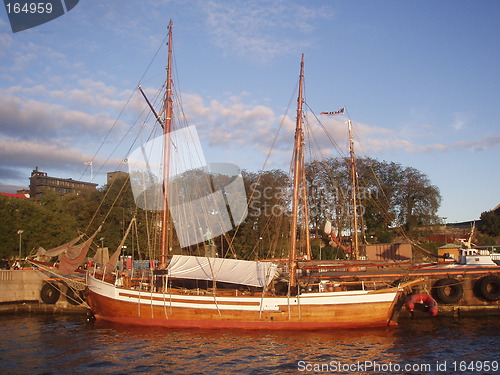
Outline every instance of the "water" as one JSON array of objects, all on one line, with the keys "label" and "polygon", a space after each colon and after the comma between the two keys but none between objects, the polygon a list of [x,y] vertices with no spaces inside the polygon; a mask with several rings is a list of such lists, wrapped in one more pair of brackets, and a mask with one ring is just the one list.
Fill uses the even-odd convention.
[{"label": "water", "polygon": [[488,374],[499,373],[500,318],[458,319],[439,317],[433,319],[403,320],[398,327],[375,329],[305,332],[271,332],[224,330],[179,330],[122,326],[97,322],[88,322],[85,317],[37,316],[0,316],[0,372],[10,374],[217,374],[258,374],[331,373],[384,374],[389,373],[426,374],[447,373]]}]

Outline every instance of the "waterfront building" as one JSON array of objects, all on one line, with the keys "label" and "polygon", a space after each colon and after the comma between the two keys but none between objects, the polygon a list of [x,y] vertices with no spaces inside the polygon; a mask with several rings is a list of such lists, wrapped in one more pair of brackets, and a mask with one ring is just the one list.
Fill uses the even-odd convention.
[{"label": "waterfront building", "polygon": [[123,171],[116,171],[112,172],[108,172],[107,175],[107,185],[110,186],[114,180],[122,178],[128,178],[128,173]]},{"label": "waterfront building", "polygon": [[30,182],[30,198],[38,198],[48,191],[54,191],[61,194],[79,193],[84,190],[95,190],[98,184],[94,183],[74,180],[70,178],[68,179],[57,178],[48,176],[46,172],[39,171],[37,166],[31,173]]}]

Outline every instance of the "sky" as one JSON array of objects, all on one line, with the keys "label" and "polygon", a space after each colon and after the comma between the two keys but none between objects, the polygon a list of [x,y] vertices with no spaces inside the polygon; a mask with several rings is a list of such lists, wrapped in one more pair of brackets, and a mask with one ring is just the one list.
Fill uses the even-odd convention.
[{"label": "sky", "polygon": [[[265,167],[287,169],[292,146],[297,84],[302,52],[305,57],[305,92],[309,116],[346,107],[355,131],[357,155],[395,162],[421,170],[441,192],[442,203],[438,213],[448,223],[473,220],[500,203],[500,43],[500,2],[492,0],[395,1],[271,0],[149,0],[83,0],[63,16],[28,30],[12,33],[5,8],[0,9],[0,191],[9,192],[28,187],[31,171],[36,167],[54,177],[106,183],[106,172],[122,169],[128,150],[115,148],[127,138],[140,142],[132,129],[148,111],[136,88],[139,83],[152,98],[165,80],[167,23],[173,21],[176,90],[180,93],[186,119],[197,128],[207,161],[228,162],[253,172],[262,169],[280,123],[284,124],[275,142],[275,150]],[[320,119],[346,153],[346,115]],[[332,146],[326,144],[318,126],[314,131],[323,154],[340,156]],[[84,163],[93,161],[92,170]]]}]

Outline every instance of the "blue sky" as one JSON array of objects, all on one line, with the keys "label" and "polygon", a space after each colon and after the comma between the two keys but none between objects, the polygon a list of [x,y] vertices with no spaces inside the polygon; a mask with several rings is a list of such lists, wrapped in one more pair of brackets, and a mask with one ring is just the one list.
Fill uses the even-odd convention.
[{"label": "blue sky", "polygon": [[[296,87],[301,53],[305,54],[306,100],[316,114],[346,106],[355,128],[357,154],[395,162],[419,169],[440,189],[443,199],[439,214],[451,222],[477,219],[482,211],[490,210],[499,203],[500,119],[500,1],[488,1],[236,1],[187,0],[182,1],[82,0],[73,10],[55,20],[32,29],[12,34],[4,8],[0,12],[0,192],[28,186],[30,173],[36,167],[52,176],[89,180],[90,172],[83,163],[93,160],[94,181],[103,185],[106,172],[121,168],[120,161],[125,156],[113,147],[121,140],[144,107],[143,100],[133,91],[139,82],[151,96],[161,86],[165,75],[166,48],[162,48],[154,58],[165,37],[169,19],[174,20],[174,46],[177,80],[187,118],[198,130],[207,159],[214,162],[231,162],[254,172],[262,167],[281,117],[292,100],[284,130],[277,141],[275,159],[267,166],[287,169],[286,158],[290,149],[295,100],[292,96]],[[336,117],[323,120],[343,148],[346,144],[344,118]],[[330,145],[321,144],[324,153],[338,156]]]}]

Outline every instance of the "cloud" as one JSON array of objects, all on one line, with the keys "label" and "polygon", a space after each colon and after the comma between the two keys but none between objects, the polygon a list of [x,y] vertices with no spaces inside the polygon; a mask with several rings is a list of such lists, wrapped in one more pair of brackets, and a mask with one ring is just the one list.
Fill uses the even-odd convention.
[{"label": "cloud", "polygon": [[486,136],[476,141],[462,141],[456,142],[451,146],[456,149],[466,149],[474,151],[487,151],[487,150],[500,148],[500,134],[495,134],[493,135]]},{"label": "cloud", "polygon": [[117,158],[95,156],[78,146],[75,146],[71,140],[62,140],[58,139],[44,140],[22,140],[14,138],[4,137],[0,137],[0,179],[4,181],[13,181],[17,183],[29,180],[29,171],[39,166],[41,170],[48,172],[50,175],[55,176],[59,175],[65,178],[74,178],[81,179],[84,173],[88,174],[88,168],[83,164],[91,160],[94,164],[94,176],[101,173],[101,171],[117,170],[123,168],[123,159]]},{"label": "cloud", "polygon": [[82,111],[69,109],[60,105],[32,99],[24,99],[8,94],[0,95],[0,134],[26,138],[31,139],[37,138],[42,139],[47,139],[56,137],[73,136],[81,138],[86,138],[89,133],[98,134],[102,134],[113,126],[114,121],[109,119],[103,114],[90,114]]},{"label": "cloud", "polygon": [[[9,50],[13,43],[13,39],[11,35],[4,33],[0,33],[0,57],[4,57],[6,55],[8,50]],[[1,18],[0,21],[1,23]]]},{"label": "cloud", "polygon": [[[30,177],[18,168],[8,166],[4,166],[0,165],[0,178],[5,181],[17,181],[15,182],[26,181]],[[14,189],[4,190],[3,186],[10,185],[0,181],[0,188],[2,188],[1,192],[14,192]],[[12,185],[17,187],[15,189],[21,189],[20,185]]]},{"label": "cloud", "polygon": [[191,123],[196,124],[205,139],[209,139],[209,144],[213,146],[230,144],[239,145],[250,143],[258,143],[272,136],[271,130],[276,121],[276,116],[271,108],[261,105],[252,105],[243,103],[240,97],[233,96],[227,101],[212,100],[207,103],[203,98],[195,94],[183,95],[183,101],[186,111],[189,115],[188,119]]},{"label": "cloud", "polygon": [[52,89],[48,84],[42,85],[15,85],[10,87],[5,90],[6,92],[17,96],[21,99],[26,98],[38,98],[50,103],[50,98],[54,102],[76,108],[86,108],[95,111],[96,109],[109,111],[111,109],[118,111],[122,110],[131,94],[133,90],[126,90],[120,91],[115,87],[108,85],[101,81],[97,81],[83,77],[75,82],[71,81],[71,84],[67,87],[58,84],[56,89]]},{"label": "cloud", "polygon": [[[0,182],[0,192],[15,194],[18,190],[25,189],[29,184],[27,179],[27,183],[23,185],[13,184],[7,184]],[[27,178],[24,175],[20,176],[17,174],[15,174],[10,177],[15,178],[23,178],[21,177]],[[0,176],[4,176],[5,174],[1,167],[0,170]],[[10,171],[6,172],[10,174]]]},{"label": "cloud", "polygon": [[16,160],[16,165],[26,167],[31,167],[34,163],[49,164],[54,165],[61,169],[76,164],[81,164],[91,159],[91,155],[82,154],[81,150],[76,149],[69,144],[63,141],[52,139],[48,141],[35,141],[21,140],[14,138],[4,137],[0,139],[0,159],[7,160]]},{"label": "cloud", "polygon": [[377,156],[377,154],[389,152],[400,152],[412,154],[422,154],[432,152],[440,152],[448,150],[448,146],[441,144],[435,144],[425,145],[417,144],[405,139],[400,139],[390,137],[392,138],[372,139],[368,140],[363,146],[367,153]]},{"label": "cloud", "polygon": [[467,115],[461,112],[456,112],[454,115],[454,120],[452,124],[452,128],[456,130],[461,130],[464,128],[468,121],[469,120]]},{"label": "cloud", "polygon": [[59,77],[67,69],[76,66],[72,59],[68,59],[66,55],[54,49],[56,46],[19,39],[12,39],[12,37],[1,37],[4,41],[0,43],[5,49],[5,58],[2,64],[2,68],[3,72],[15,78],[15,82],[19,84],[24,84],[36,81],[38,82],[47,80],[47,76],[52,78]]},{"label": "cloud", "polygon": [[[52,90],[42,84],[24,87],[15,85],[3,90],[3,94],[0,94],[0,177],[4,180],[25,179],[28,171],[38,165],[49,170],[72,171],[78,175],[84,168],[83,163],[93,159],[98,169],[107,157],[95,156],[91,154],[102,145],[105,139],[113,144],[123,136],[125,124],[129,122],[127,117],[124,121],[112,119],[118,117],[119,110],[123,109],[132,91],[120,91],[101,82],[82,78],[72,88]],[[120,160],[109,160],[114,169]],[[132,102],[131,114],[136,116],[137,112]],[[105,153],[111,150],[103,148],[101,152]],[[110,129],[116,130],[108,137]]]},{"label": "cloud", "polygon": [[[214,100],[208,101],[196,94],[182,96],[186,111],[189,115],[189,122],[197,126],[201,136],[213,148],[224,149],[226,153],[236,152],[242,150],[253,150],[256,160],[264,160],[275,140],[272,157],[281,161],[277,163],[282,167],[287,165],[293,147],[295,126],[294,114],[282,116],[276,114],[269,106],[245,104],[245,95],[233,96],[223,100]],[[500,144],[500,135],[492,135],[476,140],[463,141],[452,143],[426,143],[421,140],[416,142],[410,137],[404,137],[402,129],[392,129],[355,122],[353,122],[356,154],[377,157],[388,153],[397,154],[420,154],[449,152],[457,149],[484,150],[498,148]],[[306,145],[310,150],[311,157],[316,158],[343,156],[348,155],[348,133],[345,117],[339,116],[319,119],[323,126],[319,126],[312,114],[308,114],[306,135],[312,139]],[[277,136],[277,129],[281,122],[281,128]]]},{"label": "cloud", "polygon": [[[82,78],[73,88],[52,90],[42,85],[25,87],[13,86],[5,90],[0,99],[0,178],[10,179],[17,174],[16,168],[32,169],[37,165],[52,169],[82,171],[83,163],[93,159],[92,151],[102,142],[103,137],[116,122],[110,118],[117,108],[122,108],[130,91],[120,91],[99,81]],[[189,124],[196,125],[204,144],[225,156],[250,160],[256,169],[260,160],[264,161],[274,143],[269,167],[287,168],[293,148],[295,126],[294,109],[285,115],[278,114],[270,107],[256,103],[248,103],[248,94],[243,93],[216,100],[210,100],[197,94],[184,94],[182,98],[184,110]],[[500,144],[500,135],[492,135],[476,140],[462,141],[447,145],[439,143],[425,144],[414,142],[401,136],[401,131],[354,122],[357,153],[378,156],[389,152],[396,153],[416,154],[454,150],[458,149],[483,150],[498,148]],[[314,157],[345,156],[348,152],[348,135],[344,116],[321,118],[322,126],[318,125],[313,115],[308,112],[306,136],[311,136],[312,141],[305,144],[311,150],[320,150],[310,154]],[[130,101],[135,116],[139,107],[135,101]],[[121,137],[123,123],[118,125],[115,135]],[[106,157],[95,159],[95,165],[102,165]],[[100,112],[105,106],[109,112]],[[108,162],[118,164],[120,159]]]},{"label": "cloud", "polygon": [[[201,136],[207,142],[210,147],[223,148],[227,150],[236,150],[245,146],[259,153],[263,157],[267,154],[274,141],[274,155],[291,155],[294,141],[295,125],[295,119],[289,115],[278,116],[271,108],[261,105],[251,105],[244,102],[244,97],[233,96],[224,101],[216,100],[206,101],[200,96],[195,94],[183,95],[184,110],[189,116],[188,121],[197,126]],[[420,154],[432,152],[445,152],[454,146],[439,143],[425,144],[420,144],[400,136],[398,131],[366,124],[354,122],[355,146],[357,153],[377,156],[378,154],[390,152],[416,154]],[[321,126],[317,123],[316,118],[311,114],[307,114],[305,130],[306,136],[310,138],[306,145],[310,150],[311,157],[318,158],[330,156],[347,156],[349,151],[348,130],[345,117],[339,116],[321,119]],[[474,142],[467,147],[477,146]],[[489,145],[493,144],[495,139],[491,139]],[[281,128],[277,135],[279,125]]]},{"label": "cloud", "polygon": [[66,142],[59,140],[39,141],[20,140],[15,138],[3,137],[0,140],[0,160],[2,160],[0,167],[0,178],[4,181],[14,181],[18,182],[25,181],[28,185],[29,171],[37,166],[54,173],[55,170],[62,171],[67,175],[72,171],[77,174],[84,170],[83,163],[92,159],[90,155]]},{"label": "cloud", "polygon": [[[118,6],[115,2],[108,2],[104,1],[93,4],[92,10],[79,17],[85,27],[94,27],[94,25],[98,25],[121,40],[139,42],[142,46],[153,50],[157,48],[164,36],[155,29],[159,21],[163,26],[165,32],[168,19],[168,15],[165,19],[165,5],[171,2],[170,0],[162,1],[149,1],[145,2],[141,1],[137,2],[123,2],[122,0]],[[148,22],[144,22],[143,18],[136,15],[142,15],[147,13]],[[168,13],[172,13],[171,8]]]},{"label": "cloud", "polygon": [[332,11],[327,7],[309,6],[286,1],[243,1],[239,0],[223,1],[214,1],[210,0],[202,2],[201,10],[205,13],[207,26],[213,43],[230,55],[232,54],[264,64],[273,60],[278,56],[285,55],[311,46],[311,42],[306,38],[315,28],[315,24],[320,18],[332,18]]}]

